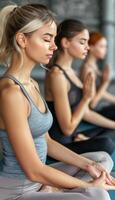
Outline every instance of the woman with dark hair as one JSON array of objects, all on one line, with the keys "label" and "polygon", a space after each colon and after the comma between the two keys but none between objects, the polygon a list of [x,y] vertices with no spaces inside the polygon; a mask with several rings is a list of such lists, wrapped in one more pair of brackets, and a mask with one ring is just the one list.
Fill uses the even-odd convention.
[{"label": "woman with dark hair", "polygon": [[[90,72],[87,76],[84,85],[82,83],[75,72],[72,67],[72,63],[74,59],[85,59],[89,49],[88,44],[89,37],[89,33],[86,26],[81,22],[73,19],[69,19],[64,21],[58,26],[57,35],[55,41],[58,48],[55,52],[48,66],[50,70],[46,75],[45,87],[45,91],[47,103],[53,115],[54,119],[53,124],[49,132],[51,137],[57,141],[63,144],[70,149],[78,153],[82,153],[92,151],[98,151],[102,150],[107,152],[111,154],[114,149],[114,145],[111,139],[109,138],[109,133],[114,132],[115,126],[115,122],[93,111],[88,107],[94,95],[94,78]],[[80,132],[76,131],[78,126],[82,120],[94,125],[95,123],[96,127],[89,131]],[[90,137],[90,139],[85,136],[86,134]],[[104,137],[105,133],[108,136]]]},{"label": "woman with dark hair", "polygon": [[[54,40],[56,33],[56,26],[55,19],[51,11],[44,6],[39,4],[29,4],[21,6],[11,5],[3,8],[0,13],[0,20],[1,24],[0,33],[0,63],[7,63],[8,68],[4,75],[0,78],[0,139],[2,143],[3,159],[3,164],[2,169],[0,172],[0,200],[50,200],[57,200],[61,199],[68,200],[86,200],[97,199],[110,200],[108,193],[104,189],[114,189],[115,182],[109,173],[111,171],[113,163],[109,155],[103,152],[88,154],[82,156],[78,155],[59,144],[49,137],[48,131],[52,123],[52,116],[45,101],[41,95],[37,84],[31,77],[32,70],[36,64],[48,64],[52,54],[56,47]],[[63,162],[50,166],[45,165],[47,152],[52,157]],[[59,188],[59,193],[48,193],[49,189],[51,192],[53,187]],[[78,171],[83,172],[84,169],[86,171],[85,175],[81,176]],[[87,171],[90,176],[86,177]],[[91,187],[98,187],[96,188],[91,189]],[[81,187],[81,191],[77,189]]]}]

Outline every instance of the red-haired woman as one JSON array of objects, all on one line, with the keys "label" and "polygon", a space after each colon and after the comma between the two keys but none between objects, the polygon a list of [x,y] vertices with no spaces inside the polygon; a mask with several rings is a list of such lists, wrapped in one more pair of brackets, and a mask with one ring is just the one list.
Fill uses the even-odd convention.
[{"label": "red-haired woman", "polygon": [[[88,56],[81,70],[81,78],[84,83],[86,77],[89,72],[93,73],[95,77],[95,94],[93,99],[90,105],[91,105],[92,108],[95,108],[102,99],[106,100],[111,103],[114,104],[115,104],[115,96],[109,93],[107,90],[110,81],[109,79],[110,73],[110,69],[108,65],[107,65],[102,69],[104,70],[100,70],[97,63],[99,61],[97,60],[102,60],[105,58],[107,51],[107,40],[105,36],[102,33],[98,32],[91,32],[90,35],[89,44],[90,48]],[[110,117],[109,115],[108,117]]]}]

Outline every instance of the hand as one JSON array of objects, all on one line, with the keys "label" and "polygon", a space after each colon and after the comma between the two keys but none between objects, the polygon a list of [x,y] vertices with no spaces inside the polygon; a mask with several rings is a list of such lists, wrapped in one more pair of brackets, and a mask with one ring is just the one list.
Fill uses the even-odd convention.
[{"label": "hand", "polygon": [[106,170],[101,164],[94,162],[93,162],[92,166],[91,164],[87,166],[87,170],[90,175],[94,178],[98,178],[104,171],[105,174],[105,178],[106,184],[115,186],[115,180]]},{"label": "hand", "polygon": [[84,99],[85,97],[88,101],[89,99],[89,103],[93,98],[95,93],[94,84],[95,79],[93,74],[90,72],[87,76],[85,81],[84,82],[83,89]]},{"label": "hand", "polygon": [[63,190],[58,188],[46,185],[43,185],[40,189],[39,191],[42,192],[52,193],[55,192],[62,192]]},{"label": "hand", "polygon": [[104,188],[102,189],[111,190],[115,190],[115,186],[114,185],[110,185],[106,183],[106,176],[105,172],[102,172],[99,178],[96,179],[90,182],[91,183],[91,187]]},{"label": "hand", "polygon": [[74,137],[74,142],[77,141],[82,141],[90,139],[90,138],[81,133],[78,134],[78,135]]},{"label": "hand", "polygon": [[105,66],[102,71],[102,82],[104,83],[109,82],[110,78],[110,66],[109,65],[105,65]]},{"label": "hand", "polygon": [[90,103],[90,108],[93,109],[98,105],[98,100],[94,97],[93,101]]}]

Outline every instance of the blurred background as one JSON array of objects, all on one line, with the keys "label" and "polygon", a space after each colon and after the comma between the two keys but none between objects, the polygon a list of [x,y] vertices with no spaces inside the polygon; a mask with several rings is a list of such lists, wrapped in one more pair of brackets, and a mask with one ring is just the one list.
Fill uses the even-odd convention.
[{"label": "blurred background", "polygon": [[[115,94],[115,42],[115,0],[11,0],[13,1],[5,0],[0,0],[0,8],[1,8],[6,5],[13,3],[18,3],[16,4],[21,5],[29,2],[30,3],[40,3],[48,6],[57,16],[57,18],[59,22],[67,18],[73,18],[78,19],[82,21],[89,27],[89,31],[101,31],[106,37],[108,41],[108,51],[107,56],[104,62],[100,64],[102,65],[106,63],[110,65],[111,69],[111,84],[108,90],[114,94]],[[42,93],[43,95],[44,93],[44,82],[45,70],[40,67],[41,66],[36,66],[36,67],[33,71],[32,75],[39,83]],[[78,61],[74,63],[74,66],[76,70],[80,70],[79,69],[81,63]],[[0,66],[0,76],[4,71],[4,66]],[[113,192],[109,194],[111,194],[112,200],[114,200],[115,198],[115,192]],[[115,168],[112,173],[115,177]],[[114,156],[114,161],[115,159],[115,154]]]},{"label": "blurred background", "polygon": [[[0,6],[1,8],[6,5],[13,2],[18,4],[19,5],[24,4],[28,2],[37,3],[41,3],[47,5],[50,9],[56,13],[58,21],[60,22],[62,20],[66,18],[73,18],[78,19],[82,21],[88,26],[90,31],[98,30],[105,34],[108,40],[108,53],[106,58],[104,62],[109,64],[111,68],[111,80],[115,79],[115,55],[114,57],[115,51],[115,4],[115,0],[11,0],[13,1],[5,0],[0,0]],[[32,74],[34,78],[40,81],[42,88],[42,85],[45,73],[45,70],[41,69],[40,67],[36,67],[33,72]],[[80,66],[80,62],[77,61],[74,65],[77,71],[78,70]],[[1,65],[0,69],[2,74],[2,70],[4,70]]]}]

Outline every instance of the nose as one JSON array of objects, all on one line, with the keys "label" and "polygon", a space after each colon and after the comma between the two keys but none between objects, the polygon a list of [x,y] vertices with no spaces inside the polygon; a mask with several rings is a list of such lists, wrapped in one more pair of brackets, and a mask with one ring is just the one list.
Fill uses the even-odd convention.
[{"label": "nose", "polygon": [[54,41],[53,41],[50,47],[50,49],[54,51],[57,50],[57,47]]},{"label": "nose", "polygon": [[90,48],[89,44],[87,44],[86,49],[89,50]]}]

